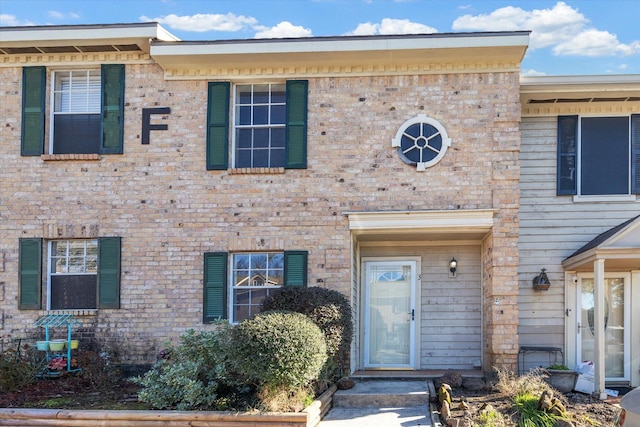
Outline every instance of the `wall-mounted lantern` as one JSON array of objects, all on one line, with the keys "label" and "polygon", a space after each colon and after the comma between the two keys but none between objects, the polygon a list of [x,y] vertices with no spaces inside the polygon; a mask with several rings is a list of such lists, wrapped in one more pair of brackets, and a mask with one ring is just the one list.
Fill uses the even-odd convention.
[{"label": "wall-mounted lantern", "polygon": [[452,258],[450,262],[449,263],[449,277],[451,278],[455,278],[456,276],[457,266],[457,262],[455,258]]},{"label": "wall-mounted lantern", "polygon": [[550,282],[546,274],[546,269],[542,268],[540,274],[533,279],[533,285],[534,289],[539,290],[548,290],[550,286]]}]

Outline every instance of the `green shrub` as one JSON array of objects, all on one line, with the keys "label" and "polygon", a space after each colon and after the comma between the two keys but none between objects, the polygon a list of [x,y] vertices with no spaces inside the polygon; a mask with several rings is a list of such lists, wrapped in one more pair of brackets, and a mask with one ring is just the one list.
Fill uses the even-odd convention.
[{"label": "green shrub", "polygon": [[270,389],[274,390],[283,388],[292,390],[305,386],[317,378],[327,358],[325,339],[318,326],[305,316],[299,313],[271,311],[259,314],[242,322],[230,330],[231,341],[228,348],[229,362],[235,371],[264,391]]},{"label": "green shrub", "polygon": [[217,395],[217,383],[204,381],[198,376],[201,372],[201,367],[197,362],[185,360],[177,363],[162,361],[144,375],[140,382],[145,388],[139,392],[139,399],[143,402],[151,404],[154,408],[163,409],[191,410],[196,409],[208,409],[213,408]]},{"label": "green shrub", "polygon": [[351,306],[345,296],[337,291],[316,287],[285,287],[263,300],[262,311],[277,310],[288,310],[304,314],[312,320],[321,330],[325,337],[329,361],[325,370],[329,380],[334,380],[348,372],[350,347],[353,333],[352,316]]},{"label": "green shrub", "polygon": [[142,376],[133,380],[143,386],[138,399],[159,409],[193,410],[198,409],[212,410],[217,409],[217,401],[220,389],[226,385],[226,349],[228,345],[228,328],[220,324],[218,331],[199,331],[189,330],[181,336],[179,345],[168,349],[165,353],[169,354],[169,360],[161,359],[153,368]]}]

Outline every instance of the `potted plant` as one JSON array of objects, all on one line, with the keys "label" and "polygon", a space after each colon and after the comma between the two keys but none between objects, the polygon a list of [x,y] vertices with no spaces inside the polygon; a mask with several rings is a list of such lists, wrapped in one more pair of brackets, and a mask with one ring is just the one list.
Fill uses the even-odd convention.
[{"label": "potted plant", "polygon": [[578,373],[574,370],[569,369],[566,365],[554,364],[545,369],[546,376],[545,381],[554,388],[563,393],[567,393],[573,390],[578,376]]}]

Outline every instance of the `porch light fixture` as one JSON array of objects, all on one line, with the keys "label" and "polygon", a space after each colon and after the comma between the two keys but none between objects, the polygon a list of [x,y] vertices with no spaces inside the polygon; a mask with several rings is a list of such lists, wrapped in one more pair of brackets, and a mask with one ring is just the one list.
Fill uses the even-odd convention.
[{"label": "porch light fixture", "polygon": [[456,277],[457,266],[457,262],[455,258],[453,257],[449,263],[449,273],[450,271],[449,277]]},{"label": "porch light fixture", "polygon": [[539,290],[548,290],[550,286],[550,282],[546,274],[546,269],[542,268],[540,274],[533,279],[533,285],[534,289]]}]

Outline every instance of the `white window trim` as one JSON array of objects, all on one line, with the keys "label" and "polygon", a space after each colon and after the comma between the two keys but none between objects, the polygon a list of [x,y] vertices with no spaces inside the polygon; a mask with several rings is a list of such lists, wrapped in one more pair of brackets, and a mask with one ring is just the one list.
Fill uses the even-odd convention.
[{"label": "white window trim", "polygon": [[[284,251],[264,251],[266,252],[257,251],[255,252],[241,252],[231,253],[229,257],[228,282],[228,318],[230,324],[238,324],[239,322],[234,315],[234,290],[241,289],[281,289],[285,285],[275,286],[271,286],[267,285],[263,286],[247,286],[235,287],[234,274],[235,255],[258,254],[282,254],[284,258]],[[283,280],[284,278],[284,263],[283,265]]]},{"label": "white window trim", "polygon": [[[74,112],[57,112],[55,108],[56,94],[58,91],[56,87],[56,82],[57,74],[64,73],[70,73],[80,71],[90,72],[91,71],[100,71],[100,68],[93,68],[89,67],[89,68],[53,70],[49,77],[50,91],[49,126],[49,140],[47,154],[53,154],[54,150],[54,136],[55,128],[54,124],[56,115],[67,114],[71,115],[76,114],[100,114],[100,108],[98,111]],[[102,99],[102,94],[99,90],[98,95],[99,99],[98,104],[101,105]],[[100,86],[102,83],[102,77],[100,73]]]},{"label": "white window trim", "polygon": [[[258,82],[252,83],[246,82],[232,84],[232,101],[231,108],[232,112],[231,117],[231,145],[230,156],[232,168],[238,168],[236,156],[236,135],[237,125],[236,121],[237,117],[237,113],[236,109],[237,105],[237,90],[238,86],[244,86],[269,85],[271,95],[271,85],[283,85],[285,88],[285,100],[284,104],[286,109],[286,81],[267,81],[263,82]],[[261,128],[269,129],[276,128],[286,128],[286,116],[285,121],[282,125],[274,125],[270,124],[266,125],[248,126],[242,126],[245,128],[254,128],[252,129]],[[281,167],[284,165],[276,166],[270,166],[270,168],[277,167]]]},{"label": "white window trim", "polygon": [[[46,264],[47,266],[46,275],[46,284],[47,288],[46,295],[46,310],[52,310],[51,305],[51,276],[73,275],[97,276],[97,271],[94,273],[52,273],[53,268],[52,261],[52,255],[53,251],[52,246],[54,242],[66,242],[74,240],[82,240],[95,241],[97,245],[97,239],[52,239],[47,242],[47,251],[46,256],[47,260]],[[81,311],[90,311],[92,310],[97,311],[97,307],[94,309],[81,309]],[[96,297],[96,306],[98,302]]]},{"label": "white window trim", "polygon": [[447,133],[443,125],[438,121],[423,114],[419,114],[419,115],[404,122],[399,128],[395,136],[392,140],[392,147],[401,147],[401,142],[404,132],[411,126],[415,124],[424,123],[431,125],[439,132],[442,140],[442,147],[438,154],[432,159],[426,162],[416,162],[416,171],[424,171],[428,168],[440,162],[446,153],[452,142]]}]

